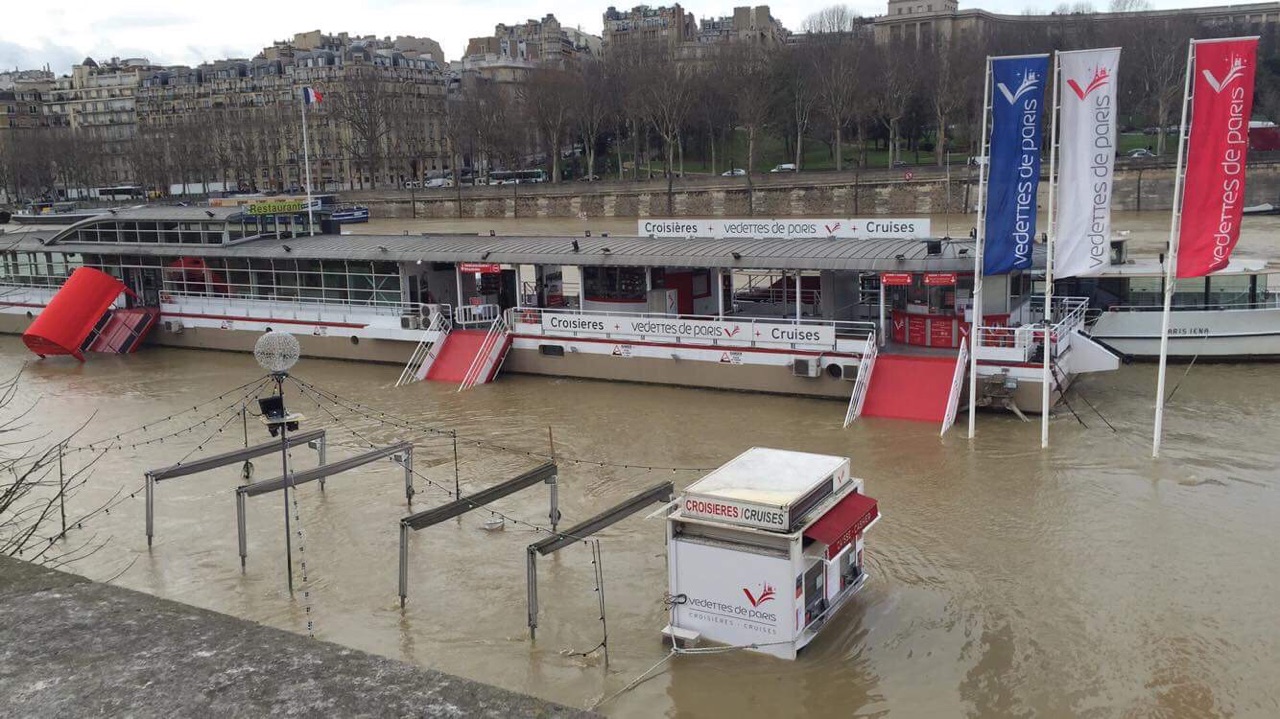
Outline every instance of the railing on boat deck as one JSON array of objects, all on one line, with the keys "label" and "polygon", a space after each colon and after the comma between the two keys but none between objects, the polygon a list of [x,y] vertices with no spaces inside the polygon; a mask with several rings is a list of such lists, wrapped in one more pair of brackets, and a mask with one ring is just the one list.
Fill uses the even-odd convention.
[{"label": "railing on boat deck", "polygon": [[[799,319],[779,317],[751,317],[739,315],[727,315],[723,318],[713,315],[670,315],[663,313],[613,313],[572,309],[533,308],[519,307],[509,310],[511,331],[519,332],[531,325],[538,326],[537,333],[563,337],[605,338],[624,343],[628,341],[661,338],[664,343],[739,347],[746,346],[788,347],[792,349],[823,349],[834,351],[843,340],[847,345],[839,350],[857,354],[861,352],[867,339],[877,337],[876,323],[864,321]],[[544,331],[543,320],[545,315],[635,321],[633,320],[714,322],[747,326],[750,331],[727,337],[676,337],[655,333],[649,335],[618,332],[583,331],[572,329],[558,328],[548,333]],[[835,342],[763,342],[756,340],[758,330],[777,327],[811,328],[828,327],[833,329]]]},{"label": "railing on boat deck", "polygon": [[[1019,322],[1020,326],[980,326],[975,339],[975,352],[979,361],[1013,362],[1022,363],[1030,362],[1044,345],[1045,334],[1043,305],[1043,297],[1035,297],[1010,314],[1010,323]],[[1049,330],[1053,355],[1056,358],[1069,348],[1073,330],[1083,327],[1088,310],[1088,299],[1076,297],[1056,297],[1053,301],[1053,323]]]},{"label": "railing on boat deck", "polygon": [[460,305],[454,314],[454,324],[459,327],[467,327],[473,325],[489,325],[503,312],[497,304],[480,304],[478,305]]},{"label": "railing on boat deck", "polygon": [[[1263,301],[1255,302],[1196,304],[1174,303],[1172,311],[1214,311],[1280,309],[1280,292],[1267,294]],[[1092,310],[1097,313],[1116,312],[1163,312],[1163,301],[1157,304],[1149,305],[1114,305],[1103,310]]]},{"label": "railing on boat deck", "polygon": [[381,302],[353,303],[321,298],[280,297],[268,295],[218,295],[163,292],[160,297],[161,306],[180,306],[182,311],[226,316],[245,315],[254,311],[268,318],[317,319],[337,321],[373,316],[392,317],[417,314],[426,317],[436,305],[427,303]]},{"label": "railing on boat deck", "polygon": [[429,326],[424,329],[422,338],[412,354],[395,386],[399,387],[412,382],[422,380],[439,354],[446,338],[451,329],[451,305],[436,305]]},{"label": "railing on boat deck", "polygon": [[500,313],[493,321],[480,347],[467,370],[457,391],[460,392],[473,387],[477,384],[487,382],[487,375],[495,371],[498,365],[503,359],[500,355],[506,348],[506,343],[510,332],[505,313]]}]

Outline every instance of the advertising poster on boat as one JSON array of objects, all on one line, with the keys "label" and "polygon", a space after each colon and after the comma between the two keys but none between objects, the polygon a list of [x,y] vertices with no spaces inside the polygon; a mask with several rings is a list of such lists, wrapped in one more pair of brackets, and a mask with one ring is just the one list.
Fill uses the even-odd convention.
[{"label": "advertising poster on boat", "polygon": [[1036,231],[1037,194],[1040,176],[1042,123],[1045,78],[1048,70],[1048,55],[994,58],[991,62],[992,82],[992,115],[983,257],[983,275],[997,275],[1031,267],[1033,242]]},{"label": "advertising poster on boat", "polygon": [[679,590],[686,598],[685,603],[676,605],[674,623],[681,628],[697,631],[710,640],[729,645],[781,643],[786,645],[761,650],[789,657],[795,655],[791,644],[794,628],[794,579],[788,558],[743,552],[734,552],[715,546],[677,540],[671,542],[668,563],[674,572],[678,566],[680,578]]},{"label": "advertising poster on boat", "polygon": [[581,314],[548,312],[541,313],[541,327],[544,335],[557,336],[582,334],[643,339],[675,340],[681,343],[736,345],[762,344],[815,346],[835,349],[835,330],[833,326],[816,324],[793,324],[778,322],[747,322],[636,316],[613,314]]},{"label": "advertising poster on boat", "polygon": [[1054,277],[1097,276],[1109,268],[1112,194],[1117,133],[1117,75],[1121,49],[1111,48],[1059,53],[1061,110],[1059,126],[1058,210],[1054,246]]},{"label": "advertising poster on boat", "polygon": [[774,219],[747,218],[743,219],[640,219],[637,224],[637,234],[643,237],[664,238],[763,239],[912,239],[930,237],[932,224],[928,218],[845,218],[823,219],[778,218]]},{"label": "advertising poster on boat", "polygon": [[1193,90],[1188,154],[1183,193],[1177,267],[1177,278],[1200,277],[1226,267],[1239,237],[1245,194],[1245,166],[1254,87],[1257,38],[1214,41],[1196,41],[1193,46]]}]

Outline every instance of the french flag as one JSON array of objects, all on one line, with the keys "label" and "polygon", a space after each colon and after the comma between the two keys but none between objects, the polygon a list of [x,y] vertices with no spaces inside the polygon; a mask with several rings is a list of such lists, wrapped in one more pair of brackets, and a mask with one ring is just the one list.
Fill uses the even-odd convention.
[{"label": "french flag", "polygon": [[303,99],[306,104],[318,104],[322,102],[323,98],[322,93],[311,87],[304,87],[302,90],[302,95]]}]

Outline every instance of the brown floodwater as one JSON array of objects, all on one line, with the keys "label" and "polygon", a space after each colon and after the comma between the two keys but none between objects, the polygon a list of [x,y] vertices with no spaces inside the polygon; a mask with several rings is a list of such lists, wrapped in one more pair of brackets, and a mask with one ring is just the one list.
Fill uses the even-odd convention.
[{"label": "brown floodwater", "polygon": [[[1039,450],[1039,425],[996,414],[982,414],[972,443],[958,429],[941,439],[934,424],[866,419],[843,431],[843,405],[822,400],[511,375],[464,393],[430,382],[394,389],[399,367],[302,359],[294,371],[299,378],[420,427],[457,429],[463,491],[484,488],[535,465],[540,459],[492,445],[545,453],[550,427],[559,457],[644,466],[714,467],[753,445],[846,455],[885,515],[867,538],[871,580],[795,663],[744,653],[675,657],[652,678],[600,707],[618,717],[1079,716],[1276,716],[1280,710],[1280,622],[1276,622],[1280,501],[1276,428],[1280,421],[1280,367],[1264,364],[1175,366],[1163,458],[1149,459],[1155,372],[1150,364],[1080,379],[1069,410],[1054,416],[1049,450]],[[310,616],[320,638],[586,708],[619,690],[663,658],[665,561],[662,521],[635,516],[600,533],[608,625],[609,666],[592,650],[602,635],[589,550],[578,544],[540,562],[541,625],[535,642],[525,629],[525,547],[543,536],[522,524],[487,533],[482,511],[413,534],[408,607],[401,612],[397,595],[397,521],[408,513],[399,470],[385,461],[297,491],[303,539],[295,544],[295,563],[306,561],[307,580],[291,598],[285,587],[282,497],[277,493],[248,499],[248,568],[241,573],[237,552],[234,487],[241,483],[237,466],[159,484],[154,547],[147,549],[141,488],[144,469],[243,445],[237,393],[193,411],[192,406],[263,375],[249,355],[149,348],[132,356],[27,363],[18,400],[38,403],[29,432],[66,432],[90,422],[72,444],[119,436],[122,448],[105,454],[72,504],[72,516],[107,501],[120,502],[73,533],[74,542],[105,542],[101,550],[69,568],[85,576],[302,633]],[[288,406],[330,433],[330,460],[404,437],[417,441],[416,465],[426,478],[453,486],[452,444],[312,398],[290,385]],[[569,525],[664,479],[682,489],[701,474],[561,462],[559,502]],[[539,486],[498,502],[497,508],[524,522],[545,524],[547,493]],[[1264,255],[1277,223],[1250,219],[1242,251]],[[1136,241],[1158,246],[1165,215],[1127,221]],[[16,337],[1,337],[0,377],[29,359]],[[419,480],[415,509],[438,505],[445,496]],[[257,459],[256,480],[278,475],[278,457]],[[184,434],[142,445],[224,410],[228,411]],[[294,449],[297,467],[315,466],[314,452]],[[249,422],[250,442],[267,441],[263,426]],[[184,412],[138,433],[124,430]]]}]

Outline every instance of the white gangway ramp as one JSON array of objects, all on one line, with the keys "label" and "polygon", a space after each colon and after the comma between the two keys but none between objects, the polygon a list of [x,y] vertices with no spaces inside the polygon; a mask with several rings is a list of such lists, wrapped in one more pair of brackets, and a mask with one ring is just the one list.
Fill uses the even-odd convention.
[{"label": "white gangway ramp", "polygon": [[505,313],[499,315],[493,320],[458,389],[458,393],[479,384],[490,382],[497,373],[507,354],[511,341],[510,325]]},{"label": "white gangway ramp", "polygon": [[430,324],[423,332],[422,338],[412,354],[395,386],[399,387],[407,384],[425,379],[445,343],[451,330],[451,321],[447,312],[448,306],[442,305],[439,311],[432,313]]},{"label": "white gangway ramp", "polygon": [[950,390],[946,412],[939,435],[945,435],[953,425],[957,415],[959,398],[965,381],[968,362],[968,338],[962,339]]},{"label": "white gangway ramp", "polygon": [[860,417],[865,401],[878,353],[878,343],[876,335],[872,333],[866,340],[858,368],[857,374],[843,426],[845,429]]}]

